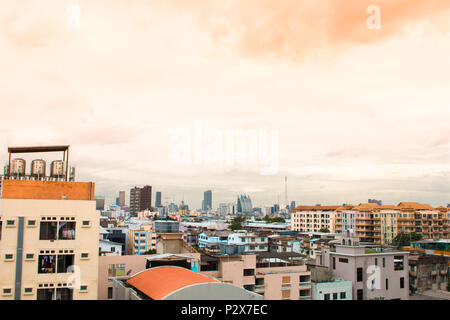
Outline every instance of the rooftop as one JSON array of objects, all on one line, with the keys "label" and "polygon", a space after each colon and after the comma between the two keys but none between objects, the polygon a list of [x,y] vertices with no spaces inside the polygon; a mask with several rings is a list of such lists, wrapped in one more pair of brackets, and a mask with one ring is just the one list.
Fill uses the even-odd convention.
[{"label": "rooftop", "polygon": [[127,283],[154,300],[160,300],[172,293],[187,286],[211,282],[219,282],[219,281],[184,268],[171,266],[164,266],[162,267],[157,267],[148,269],[131,277],[127,282]]}]

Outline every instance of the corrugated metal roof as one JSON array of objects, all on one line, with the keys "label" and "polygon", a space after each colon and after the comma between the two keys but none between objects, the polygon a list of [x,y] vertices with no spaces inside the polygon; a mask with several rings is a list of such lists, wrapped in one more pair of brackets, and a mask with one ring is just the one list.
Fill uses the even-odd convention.
[{"label": "corrugated metal roof", "polygon": [[165,266],[163,267],[158,267],[152,268],[137,274],[129,279],[127,283],[154,300],[160,300],[175,291],[191,285],[213,282],[221,282],[219,281],[184,268],[171,266]]}]

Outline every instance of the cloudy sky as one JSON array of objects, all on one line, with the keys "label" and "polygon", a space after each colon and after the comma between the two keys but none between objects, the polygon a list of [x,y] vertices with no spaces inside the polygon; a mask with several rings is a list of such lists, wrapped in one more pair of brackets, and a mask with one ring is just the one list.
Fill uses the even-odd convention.
[{"label": "cloudy sky", "polygon": [[[17,0],[0,0],[0,122],[0,162],[7,163],[7,146],[70,144],[71,164],[77,166],[77,181],[95,181],[97,193],[112,203],[120,190],[125,190],[146,184],[163,193],[163,202],[184,200],[193,207],[200,207],[204,190],[212,189],[214,205],[234,200],[238,194],[248,193],[256,206],[284,203],[284,177],[288,176],[288,199],[303,204],[357,204],[371,198],[381,199],[387,204],[403,201],[418,201],[438,206],[450,202],[450,0],[361,0],[345,3],[339,0],[168,0]],[[57,154],[27,156],[53,161]],[[380,22],[380,29],[368,28],[367,20]],[[376,4],[380,12],[366,10]]]}]

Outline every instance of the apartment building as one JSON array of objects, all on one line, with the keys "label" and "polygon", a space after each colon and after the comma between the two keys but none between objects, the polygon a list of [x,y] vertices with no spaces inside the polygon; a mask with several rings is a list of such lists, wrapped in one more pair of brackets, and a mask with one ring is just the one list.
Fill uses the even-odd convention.
[{"label": "apartment building", "polygon": [[414,232],[422,235],[423,239],[448,239],[449,234],[448,231],[449,212],[447,208],[442,207],[434,208],[426,204],[422,204],[415,202],[401,202],[397,206],[389,205],[379,205],[376,203],[364,203],[344,210],[342,207],[336,210],[336,232],[343,232],[347,230],[353,230],[360,239],[361,242],[367,242],[375,244],[386,245],[390,244],[399,233],[410,233]]},{"label": "apartment building", "polygon": [[214,231],[206,230],[198,235],[198,246],[204,250],[210,253],[219,253],[220,249],[219,244],[228,244],[228,236],[233,232],[228,230],[218,231]]},{"label": "apartment building", "polygon": [[406,233],[415,232],[423,235],[423,239],[449,239],[448,222],[449,213],[448,208],[440,207],[435,209],[427,204],[422,204],[415,202],[400,202],[398,206],[400,213],[398,220],[398,231]]},{"label": "apartment building", "polygon": [[268,241],[269,251],[272,252],[293,252],[300,253],[301,251],[301,245],[302,241],[294,236],[290,236],[272,235],[268,237]]},{"label": "apartment building", "polygon": [[238,251],[243,252],[264,252],[268,251],[268,238],[263,234],[259,234],[252,232],[250,232],[243,230],[236,232],[228,235],[227,245],[232,245],[242,248]]},{"label": "apartment building", "polygon": [[99,231],[100,212],[96,210],[96,204],[94,196],[94,183],[61,181],[19,180],[7,180],[3,181],[0,203],[0,271],[0,299],[31,300],[89,300],[97,298]]},{"label": "apartment building", "polygon": [[[311,274],[307,269],[305,261],[301,255],[293,253],[268,253],[248,254],[237,256],[231,256],[209,257],[217,260],[216,268],[208,268],[208,271],[201,271],[201,273],[218,279],[223,282],[233,284],[263,296],[265,300],[307,300],[311,299]],[[205,270],[204,266],[201,270]]]},{"label": "apartment building", "polygon": [[326,229],[330,232],[335,232],[335,220],[336,210],[342,206],[298,206],[293,210],[291,212],[291,230],[303,232],[318,232],[322,229]]},{"label": "apartment building", "polygon": [[153,228],[153,226],[149,224],[145,225],[144,224],[137,228],[130,228],[128,231],[128,254],[133,255],[138,255],[147,254],[151,250],[156,250],[157,240],[157,235]]},{"label": "apartment building", "polygon": [[145,210],[150,210],[152,207],[152,186],[145,186],[141,188],[139,187],[135,187],[130,190],[130,215],[136,217],[139,212]]},{"label": "apartment building", "polygon": [[363,246],[352,246],[336,245],[335,250],[327,249],[323,249],[322,254],[324,265],[329,267],[331,272],[331,277],[351,281],[353,285],[352,290],[352,300],[409,300],[409,280],[408,259],[409,253],[402,251],[389,251],[379,252],[367,249]]}]

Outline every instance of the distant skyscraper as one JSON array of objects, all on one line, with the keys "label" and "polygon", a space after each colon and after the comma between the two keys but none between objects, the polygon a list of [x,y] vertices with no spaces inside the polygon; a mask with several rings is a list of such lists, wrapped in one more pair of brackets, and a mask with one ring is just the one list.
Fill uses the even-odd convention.
[{"label": "distant skyscraper", "polygon": [[119,205],[119,197],[116,197],[115,205],[116,204],[118,207]]},{"label": "distant skyscraper", "polygon": [[125,207],[126,203],[125,195],[125,191],[120,191],[119,194],[119,198],[118,205],[121,207]]},{"label": "distant skyscraper", "polygon": [[252,213],[253,211],[252,203],[250,197],[249,197],[246,195],[242,195],[238,197],[237,202],[237,212],[240,213]]},{"label": "distant skyscraper", "polygon": [[380,200],[372,199],[368,199],[368,203],[375,203],[381,206],[382,205],[382,201]]},{"label": "distant skyscraper", "polygon": [[212,191],[210,190],[204,192],[204,199],[202,204],[202,208],[204,211],[213,209],[212,208]]},{"label": "distant skyscraper", "polygon": [[290,210],[291,210],[295,209],[296,205],[295,201],[291,201]]},{"label": "distant skyscraper", "polygon": [[274,204],[272,208],[272,213],[274,214],[278,212],[279,210],[280,209],[278,204]]},{"label": "distant skyscraper", "polygon": [[152,187],[150,186],[146,186],[142,188],[136,187],[131,189],[130,192],[130,214],[133,216],[137,216],[137,213],[144,210],[149,209],[149,210],[153,207],[151,206],[152,192]]},{"label": "distant skyscraper", "polygon": [[161,204],[161,192],[156,192],[155,207],[159,207],[163,206]]}]

